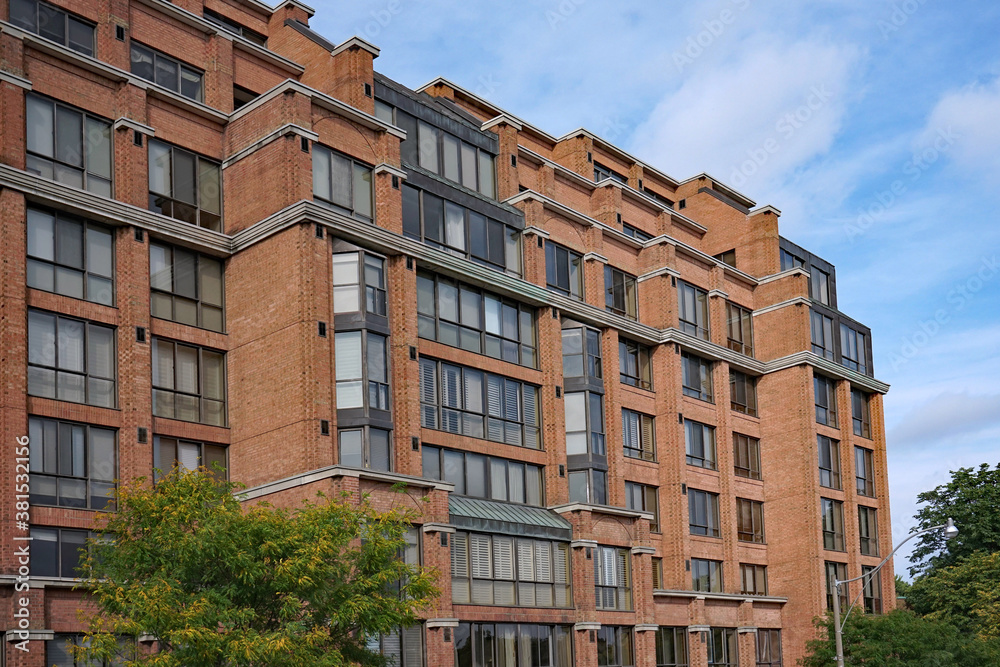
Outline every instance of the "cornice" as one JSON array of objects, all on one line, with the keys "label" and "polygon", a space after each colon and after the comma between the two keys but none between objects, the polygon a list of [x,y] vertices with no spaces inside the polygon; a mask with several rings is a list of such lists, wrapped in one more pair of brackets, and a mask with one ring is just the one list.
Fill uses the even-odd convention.
[{"label": "cornice", "polygon": [[785,597],[771,596],[749,596],[742,594],[713,593],[698,591],[675,590],[665,589],[654,589],[653,593],[654,597],[699,598],[709,600],[720,600],[740,602],[750,601],[754,602],[773,603],[784,604],[789,600]]},{"label": "cornice", "polygon": [[408,487],[431,490],[453,491],[455,486],[451,483],[395,473],[383,472],[334,465],[289,477],[247,489],[234,494],[238,500],[242,502],[255,499],[290,489],[333,478],[348,477],[391,484],[401,484]]},{"label": "cornice", "polygon": [[358,48],[370,53],[377,58],[380,53],[380,49],[369,42],[357,36],[353,36],[340,44],[330,51],[330,56],[336,56],[353,48]]},{"label": "cornice", "polygon": [[800,267],[793,267],[793,268],[774,274],[757,279],[759,284],[764,284],[782,279],[791,276],[802,275],[808,278],[811,274],[809,272]]},{"label": "cornice", "polygon": [[6,71],[0,70],[0,80],[25,89],[28,90],[32,90],[32,83],[27,79]]},{"label": "cornice", "polygon": [[652,513],[611,506],[599,505],[584,503],[574,502],[565,504],[550,506],[548,509],[558,514],[566,514],[578,511],[590,512],[595,514],[599,514],[629,518],[634,519],[640,519],[644,518],[652,521],[655,517]]},{"label": "cornice", "polygon": [[292,134],[304,137],[312,141],[316,141],[320,138],[318,134],[293,123],[288,123],[276,129],[244,148],[232,154],[223,161],[221,166],[224,169],[259,150],[276,139]]},{"label": "cornice", "polygon": [[139,134],[144,134],[148,136],[155,136],[155,129],[151,127],[128,118],[124,117],[121,117],[113,122],[113,129],[118,130],[123,128],[128,128]]}]

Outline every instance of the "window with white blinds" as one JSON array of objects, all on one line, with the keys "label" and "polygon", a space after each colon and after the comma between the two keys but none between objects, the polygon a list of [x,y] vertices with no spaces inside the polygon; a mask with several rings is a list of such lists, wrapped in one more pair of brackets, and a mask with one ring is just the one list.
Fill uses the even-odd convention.
[{"label": "window with white blinds", "polygon": [[567,607],[571,605],[571,587],[569,575],[569,544],[533,539],[459,532],[453,535],[451,557],[453,602],[460,604],[539,607]]},{"label": "window with white blinds", "polygon": [[394,667],[423,667],[423,630],[420,624],[413,626],[395,629],[391,632],[372,635],[368,637],[367,646],[369,650],[379,654],[388,659]]},{"label": "window with white blinds", "polygon": [[596,609],[632,610],[630,549],[600,546],[594,550],[594,568],[596,587]]},{"label": "window with white blinds", "polygon": [[623,408],[622,414],[623,430],[623,447],[625,456],[650,461],[655,460],[654,417]]}]

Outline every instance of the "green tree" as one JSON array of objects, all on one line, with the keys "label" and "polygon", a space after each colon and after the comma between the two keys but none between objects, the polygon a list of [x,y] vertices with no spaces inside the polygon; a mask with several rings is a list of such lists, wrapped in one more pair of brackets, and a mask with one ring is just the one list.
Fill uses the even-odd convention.
[{"label": "green tree", "polygon": [[895,592],[897,599],[907,599],[912,589],[912,584],[903,579],[898,573],[895,577]]},{"label": "green tree", "polygon": [[976,551],[993,552],[1000,551],[1000,463],[993,469],[987,463],[975,468],[962,468],[953,472],[950,482],[918,495],[918,503],[926,503],[915,516],[920,530],[944,523],[952,517],[960,532],[953,540],[947,541],[940,531],[935,531],[919,538],[910,560],[913,564],[910,568],[911,575],[926,574],[934,568],[952,565]]},{"label": "green tree", "polygon": [[952,566],[935,568],[930,574],[917,580],[914,584],[908,600],[914,611],[932,619],[938,619],[949,623],[964,631],[978,634],[983,639],[1000,638],[1000,552],[989,553],[976,552]]},{"label": "green tree", "polygon": [[173,472],[151,486],[139,480],[122,487],[117,494],[117,512],[104,515],[84,564],[85,584],[98,613],[90,615],[89,647],[78,648],[78,659],[111,659],[119,650],[120,636],[152,635],[160,642],[158,654],[132,653],[123,664],[163,667],[282,667],[359,665],[382,667],[386,660],[366,648],[366,637],[414,623],[416,614],[436,596],[434,571],[407,565],[399,558],[412,517],[398,511],[379,511],[365,501],[358,505],[321,497],[294,510],[278,509],[264,503],[245,508],[234,495],[241,489],[203,469],[196,473]]}]

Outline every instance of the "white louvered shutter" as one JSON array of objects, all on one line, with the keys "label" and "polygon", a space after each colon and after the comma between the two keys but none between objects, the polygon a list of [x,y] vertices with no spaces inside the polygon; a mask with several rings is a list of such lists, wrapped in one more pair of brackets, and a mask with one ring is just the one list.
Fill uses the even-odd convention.
[{"label": "white louvered shutter", "polygon": [[402,629],[402,663],[401,667],[422,667],[423,661],[423,649],[422,645],[423,631],[423,627],[419,624]]},{"label": "white louvered shutter", "polygon": [[560,607],[566,607],[569,603],[569,549],[567,544],[556,544],[553,562],[553,577],[555,584],[555,592],[554,605]]},{"label": "white louvered shutter", "polygon": [[493,536],[494,586],[494,596],[495,604],[510,606],[515,605],[514,560],[514,541],[512,537]]},{"label": "white louvered shutter", "polygon": [[536,583],[535,592],[537,606],[551,607],[553,603],[552,572],[551,543],[537,540],[534,545]]},{"label": "white louvered shutter", "polygon": [[420,389],[421,411],[421,423],[423,427],[438,429],[437,406],[438,401],[437,376],[437,363],[427,359],[420,359]]},{"label": "white louvered shutter", "polygon": [[470,538],[471,571],[473,576],[472,589],[472,602],[476,604],[493,604],[493,593],[492,578],[493,574],[490,536],[472,534]]},{"label": "white louvered shutter", "polygon": [[468,548],[468,536],[463,533],[456,533],[452,535],[451,544],[452,595],[453,603],[468,603],[470,599]]},{"label": "white louvered shutter", "polygon": [[535,578],[534,565],[534,556],[533,541],[524,539],[518,539],[517,544],[518,601],[520,606],[535,606],[534,583]]}]

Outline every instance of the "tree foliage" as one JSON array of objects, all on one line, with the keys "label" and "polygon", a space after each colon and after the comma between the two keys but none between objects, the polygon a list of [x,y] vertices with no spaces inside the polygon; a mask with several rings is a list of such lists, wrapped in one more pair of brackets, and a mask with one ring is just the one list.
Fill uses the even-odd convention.
[{"label": "tree foliage", "polygon": [[138,480],[117,491],[117,512],[105,514],[84,564],[84,585],[100,612],[90,618],[89,646],[79,649],[79,659],[111,659],[119,650],[119,638],[149,634],[158,639],[159,652],[128,655],[125,664],[164,667],[280,667],[360,665],[382,667],[386,660],[365,648],[365,637],[409,625],[436,594],[434,572],[405,564],[400,557],[411,517],[399,511],[379,511],[365,501],[359,505],[321,497],[294,510],[278,509],[264,503],[244,508],[234,495],[240,489],[203,469],[195,473],[172,472],[152,487]]},{"label": "tree foliage", "polygon": [[908,600],[915,611],[929,618],[943,620],[964,631],[973,632],[982,638],[1000,638],[1000,552],[988,553],[976,552],[952,566],[937,568],[929,575],[918,579],[914,584]]}]

